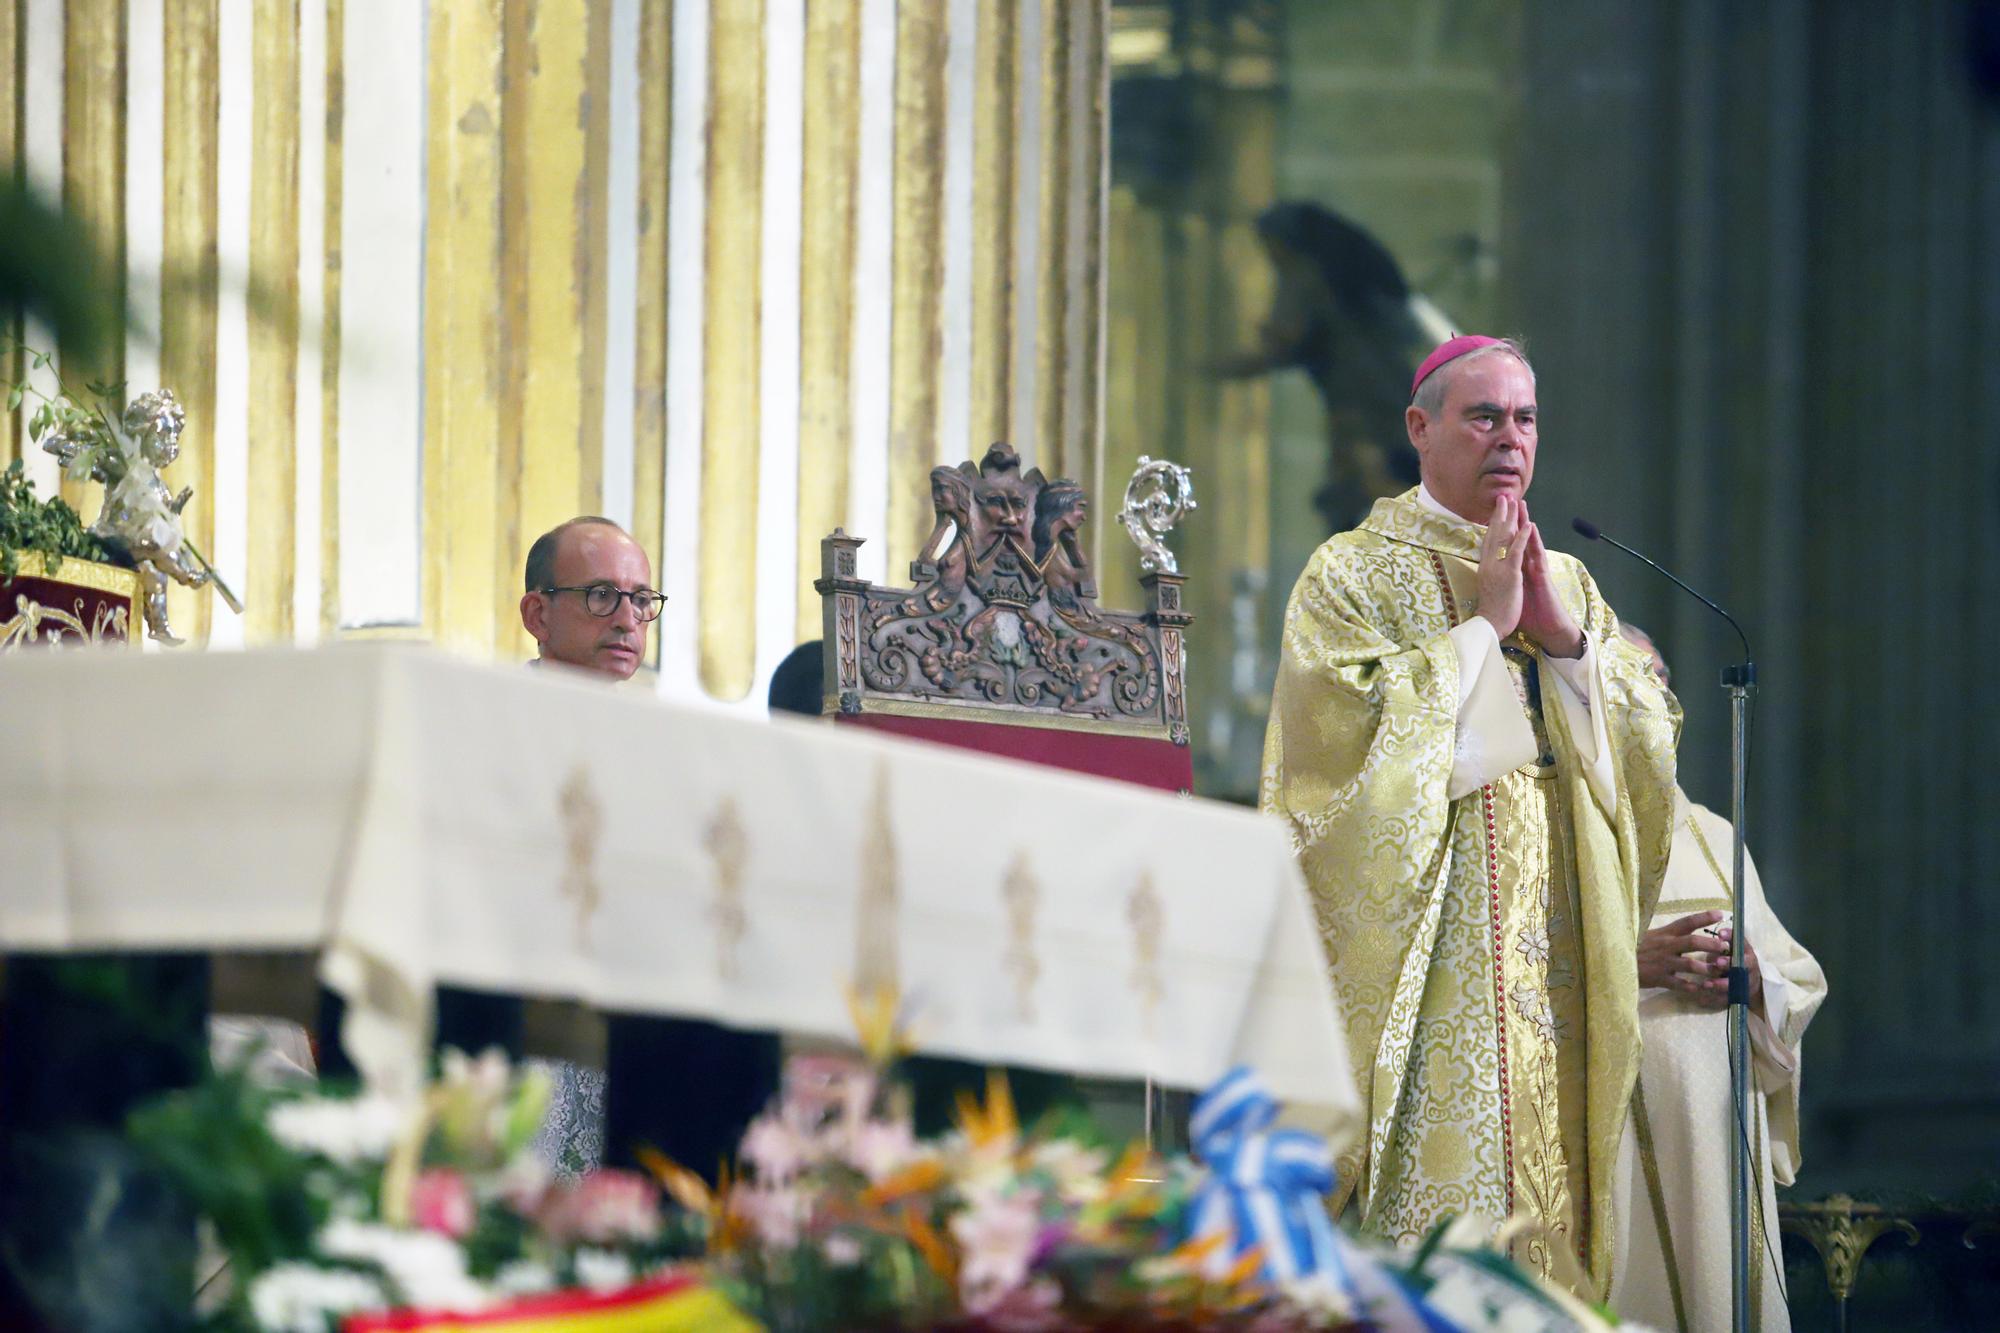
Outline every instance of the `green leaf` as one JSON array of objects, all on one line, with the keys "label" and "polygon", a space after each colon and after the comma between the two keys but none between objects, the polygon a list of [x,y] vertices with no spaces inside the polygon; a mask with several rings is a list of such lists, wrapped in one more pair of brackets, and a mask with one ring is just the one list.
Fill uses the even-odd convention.
[{"label": "green leaf", "polygon": [[8,399],[7,411],[12,412],[18,409],[23,397],[23,387],[17,384],[11,389]]}]

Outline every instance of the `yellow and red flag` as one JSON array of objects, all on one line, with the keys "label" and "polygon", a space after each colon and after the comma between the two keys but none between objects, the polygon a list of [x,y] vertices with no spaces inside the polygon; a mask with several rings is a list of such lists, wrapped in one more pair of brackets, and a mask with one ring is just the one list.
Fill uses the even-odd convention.
[{"label": "yellow and red flag", "polygon": [[525,1297],[505,1305],[471,1313],[451,1313],[408,1310],[350,1316],[342,1326],[343,1333],[761,1333],[761,1326],[738,1311],[721,1293],[682,1273],[611,1292],[561,1292]]}]

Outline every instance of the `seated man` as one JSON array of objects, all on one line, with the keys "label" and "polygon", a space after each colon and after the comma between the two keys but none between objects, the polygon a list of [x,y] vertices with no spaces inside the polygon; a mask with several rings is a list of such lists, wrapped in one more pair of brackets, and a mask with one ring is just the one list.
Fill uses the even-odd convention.
[{"label": "seated man", "polygon": [[[1678,816],[1669,864],[1650,929],[1640,940],[1638,955],[1643,1052],[1639,1083],[1621,1148],[1614,1196],[1619,1244],[1610,1304],[1622,1317],[1667,1329],[1726,1329],[1731,1325],[1731,1093],[1726,1006],[1731,884],[1727,867],[1734,833],[1728,821],[1677,792]],[[1799,1045],[1807,1024],[1825,996],[1825,979],[1817,963],[1785,930],[1767,904],[1755,868],[1746,857],[1746,964],[1752,985],[1749,1023],[1755,1084],[1750,1105],[1753,1158],[1751,1327],[1765,1332],[1790,1329],[1782,1284],[1774,1184],[1790,1184],[1799,1164]],[[1665,685],[1668,668],[1649,638],[1627,624],[1623,634],[1654,658],[1656,673]]]},{"label": "seated man", "polygon": [[[602,1147],[608,1163],[631,1164],[635,1147],[648,1143],[712,1181],[721,1160],[732,1158],[743,1128],[778,1090],[779,1044],[776,1035],[736,1031],[703,1021],[611,1014],[606,1023],[607,1067],[612,1075],[604,1095]],[[609,519],[587,516],[570,520],[538,538],[527,556],[520,609],[523,625],[538,643],[537,663],[576,668],[619,682],[630,679],[646,656],[647,626],[659,616],[666,598],[650,586],[650,562],[639,544]],[[590,1106],[556,1107],[587,1140]],[[588,1101],[587,1079],[572,1081]]]},{"label": "seated man", "polygon": [[[733,1155],[742,1130],[778,1089],[779,1051],[775,1035],[732,1031],[709,1022],[638,1015],[607,1015],[604,1027],[605,1065],[614,1077],[568,1062],[554,1067],[555,1095],[538,1149],[563,1171],[633,1163],[636,1147],[647,1143],[712,1180],[721,1161]],[[557,526],[533,542],[525,564],[520,619],[539,649],[530,666],[575,669],[615,683],[629,680],[646,657],[647,627],[658,618],[666,598],[650,586],[650,561],[638,543],[609,519],[585,515]],[[523,1004],[517,997],[439,987],[436,1030],[438,1043],[475,1051],[494,1045],[519,1058],[525,1035]],[[322,1032],[337,1031],[337,997],[322,993]]]}]

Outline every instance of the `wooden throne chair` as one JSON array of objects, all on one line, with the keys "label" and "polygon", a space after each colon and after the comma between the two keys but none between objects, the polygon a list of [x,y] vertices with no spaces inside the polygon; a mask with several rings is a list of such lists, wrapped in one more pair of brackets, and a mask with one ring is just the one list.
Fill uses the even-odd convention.
[{"label": "wooden throne chair", "polygon": [[911,588],[878,586],[856,574],[859,539],[838,529],[822,541],[822,692],[821,711],[837,721],[1171,791],[1190,792],[1193,772],[1186,707],[1183,637],[1192,618],[1183,608],[1183,575],[1159,570],[1142,574],[1143,612],[1103,610],[1081,534],[1090,500],[1078,482],[1023,469],[1013,448],[995,443],[980,461],[934,468],[930,475],[934,528],[910,568]]}]

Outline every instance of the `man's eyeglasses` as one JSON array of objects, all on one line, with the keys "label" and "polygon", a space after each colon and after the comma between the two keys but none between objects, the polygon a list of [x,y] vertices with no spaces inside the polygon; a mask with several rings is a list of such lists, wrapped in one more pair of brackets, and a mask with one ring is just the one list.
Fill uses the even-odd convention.
[{"label": "man's eyeglasses", "polygon": [[659,616],[667,598],[664,594],[654,590],[642,588],[626,591],[605,582],[586,586],[548,587],[541,590],[546,594],[573,592],[583,594],[585,607],[592,614],[599,617],[611,617],[617,610],[621,599],[629,598],[635,615],[640,622],[651,622]]}]

